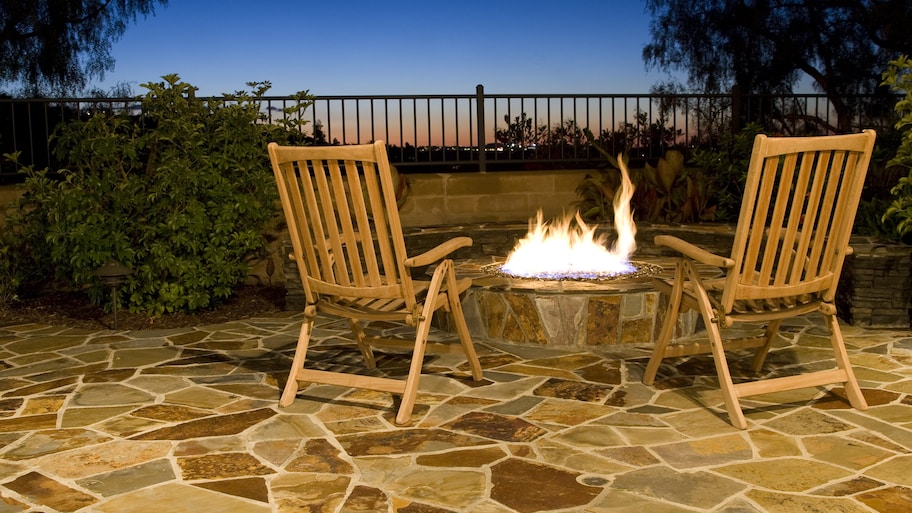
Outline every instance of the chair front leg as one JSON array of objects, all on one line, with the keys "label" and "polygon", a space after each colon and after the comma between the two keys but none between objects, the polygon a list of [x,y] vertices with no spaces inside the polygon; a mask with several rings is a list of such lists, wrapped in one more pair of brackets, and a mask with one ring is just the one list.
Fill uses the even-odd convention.
[{"label": "chair front leg", "polygon": [[838,320],[835,315],[824,314],[830,334],[830,337],[835,356],[837,367],[845,372],[845,381],[844,385],[845,391],[851,405],[858,410],[866,410],[868,406],[859,386],[847,353]]},{"label": "chair front leg", "polygon": [[435,307],[435,302],[443,284],[447,266],[445,260],[436,268],[430,283],[425,301],[421,311],[421,318],[417,321],[415,340],[408,375],[395,421],[399,425],[405,424],[411,416],[417,394],[429,332]]},{"label": "chair front leg", "polygon": [[686,262],[687,268],[686,272],[690,281],[694,284],[695,297],[705,324],[717,375],[724,403],[731,422],[734,426],[744,430],[748,427],[747,422],[743,414],[727,361],[720,326],[722,320],[716,313],[695,267],[691,262]]},{"label": "chair front leg", "polygon": [[449,265],[446,273],[446,284],[450,315],[455,325],[457,333],[468,363],[470,367],[472,375],[474,381],[480,381],[483,377],[482,369],[470,335],[468,329],[457,286],[455,271],[451,261],[448,260]]},{"label": "chair front leg", "polygon": [[684,286],[684,262],[682,258],[676,265],[670,294],[668,300],[668,306],[660,333],[656,340],[652,355],[645,369],[642,382],[647,385],[653,385],[658,370],[665,355],[667,348],[674,333],[681,305]]},{"label": "chair front leg", "polygon": [[289,406],[293,403],[299,388],[297,376],[302,369],[305,359],[314,322],[314,317],[307,315],[304,320],[301,327],[290,371],[279,404],[282,408]]}]

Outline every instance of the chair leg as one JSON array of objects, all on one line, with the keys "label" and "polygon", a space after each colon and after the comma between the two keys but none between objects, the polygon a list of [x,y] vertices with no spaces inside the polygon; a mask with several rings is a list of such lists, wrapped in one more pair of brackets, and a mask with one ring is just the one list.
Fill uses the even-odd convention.
[{"label": "chair leg", "polygon": [[351,330],[365,363],[365,367],[368,369],[372,369],[376,368],[376,362],[372,348],[366,341],[367,337],[360,323],[357,319],[351,318],[349,321]]},{"label": "chair leg", "polygon": [[401,403],[396,416],[395,423],[399,425],[405,424],[411,416],[417,394],[427,342],[427,338],[430,330],[436,299],[440,292],[447,269],[448,261],[443,261],[437,267],[429,285],[425,302],[422,309],[421,316],[416,326],[416,331],[414,347],[411,358],[409,371],[401,399]]},{"label": "chair leg", "polygon": [[450,264],[447,273],[447,294],[449,305],[450,315],[454,322],[459,339],[471,370],[472,376],[474,381],[480,381],[483,377],[482,369],[470,335],[468,329],[461,303],[458,290],[455,285],[456,281],[455,271]]},{"label": "chair leg", "polygon": [[[694,288],[696,299],[699,305],[699,309],[705,325],[710,343],[715,367],[724,403],[732,425],[740,429],[746,429],[748,425],[742,411],[731,375],[727,360],[719,323],[705,289],[701,285]],[[688,273],[690,279],[698,283],[699,279],[696,269],[688,264]]]},{"label": "chair leg", "polygon": [[868,406],[859,386],[848,356],[837,320],[836,315],[824,315],[830,334],[831,343],[833,347],[838,368],[844,371],[846,375],[846,380],[844,384],[845,391],[851,405],[858,410],[866,410]]},{"label": "chair leg", "polygon": [[770,322],[765,331],[765,341],[764,345],[758,348],[755,353],[752,363],[752,368],[755,373],[759,373],[762,369],[764,363],[773,342],[777,338],[779,329],[782,323],[782,320],[775,320]]},{"label": "chair leg", "polygon": [[658,369],[665,355],[666,350],[674,333],[682,301],[683,283],[684,279],[683,264],[679,262],[676,268],[672,284],[672,289],[669,297],[669,301],[662,327],[659,335],[655,342],[654,350],[644,371],[642,382],[647,385],[653,385]]},{"label": "chair leg", "polygon": [[303,368],[304,363],[314,322],[314,317],[306,317],[302,324],[291,367],[284,390],[281,396],[279,404],[282,407],[290,406],[294,401],[299,387],[297,377],[299,373]]},{"label": "chair leg", "polygon": [[[723,398],[731,423],[738,428],[745,430],[748,426],[736,394],[725,354],[719,325],[711,319],[712,312],[710,309],[710,316],[704,315],[704,320],[707,326],[707,332],[710,340],[714,362]],[[701,303],[701,311],[703,310]]]}]

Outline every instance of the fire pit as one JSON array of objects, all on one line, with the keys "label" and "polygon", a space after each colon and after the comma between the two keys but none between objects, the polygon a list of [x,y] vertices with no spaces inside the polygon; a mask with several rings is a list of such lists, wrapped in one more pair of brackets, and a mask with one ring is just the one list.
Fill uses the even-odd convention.
[{"label": "fire pit", "polygon": [[[546,224],[540,211],[530,223],[529,230],[504,260],[496,258],[464,261],[457,264],[457,274],[473,277],[473,285],[463,302],[472,334],[491,340],[542,345],[582,347],[628,343],[651,344],[660,328],[665,306],[662,296],[651,286],[651,278],[673,268],[673,262],[631,261],[630,257],[636,249],[636,229],[629,203],[634,191],[624,161],[620,159],[621,186],[614,199],[614,222],[616,241],[608,248],[606,235],[596,237],[596,227],[587,225],[579,214]],[[696,312],[681,317],[677,335],[691,334],[694,330],[697,318]]]},{"label": "fire pit", "polygon": [[[463,304],[470,331],[474,337],[506,343],[559,347],[592,348],[622,344],[651,345],[659,332],[668,301],[652,287],[652,276],[670,276],[673,272],[674,259],[656,258],[634,264],[646,271],[603,279],[542,279],[514,277],[498,271],[505,257],[487,257],[463,260],[456,263],[457,275],[473,277],[473,284],[464,297]],[[680,316],[676,336],[694,334],[699,317],[696,312],[690,311]],[[703,270],[708,276],[719,272],[715,268]]]}]

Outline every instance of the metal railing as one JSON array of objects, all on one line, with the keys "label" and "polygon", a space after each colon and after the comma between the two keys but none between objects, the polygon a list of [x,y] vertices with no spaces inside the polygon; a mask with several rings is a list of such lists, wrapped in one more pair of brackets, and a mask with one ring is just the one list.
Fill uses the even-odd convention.
[{"label": "metal railing", "polygon": [[[352,96],[317,96],[305,114],[303,130],[316,144],[352,144],[383,140],[387,142],[391,161],[404,172],[435,171],[451,172],[548,168],[582,168],[598,164],[603,158],[590,143],[587,132],[597,139],[599,145],[614,155],[626,150],[633,160],[656,158],[672,147],[688,150],[713,144],[726,130],[733,130],[749,122],[758,122],[769,130],[787,134],[831,133],[839,123],[834,107],[822,94],[767,96],[731,94],[708,95],[522,94],[487,94],[480,84],[474,94],[450,95]],[[0,154],[21,151],[21,163],[55,168],[50,137],[58,123],[102,110],[141,115],[141,100],[134,98],[102,99],[85,98],[59,99],[0,99]],[[893,125],[892,104],[884,105],[884,98],[860,96],[848,100],[852,128],[882,128]],[[283,110],[297,102],[293,97],[262,97],[262,112],[267,122],[278,122],[286,115]],[[0,180],[16,175],[13,164],[0,156]]]}]

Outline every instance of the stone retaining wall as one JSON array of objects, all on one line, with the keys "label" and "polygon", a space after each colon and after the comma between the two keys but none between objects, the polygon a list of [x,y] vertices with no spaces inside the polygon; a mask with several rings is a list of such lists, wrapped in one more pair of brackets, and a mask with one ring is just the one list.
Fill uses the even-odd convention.
[{"label": "stone retaining wall", "polygon": [[837,305],[841,318],[856,326],[899,327],[912,328],[912,247],[898,244],[883,244],[860,238],[851,243],[855,253],[847,258],[841,278]]}]

